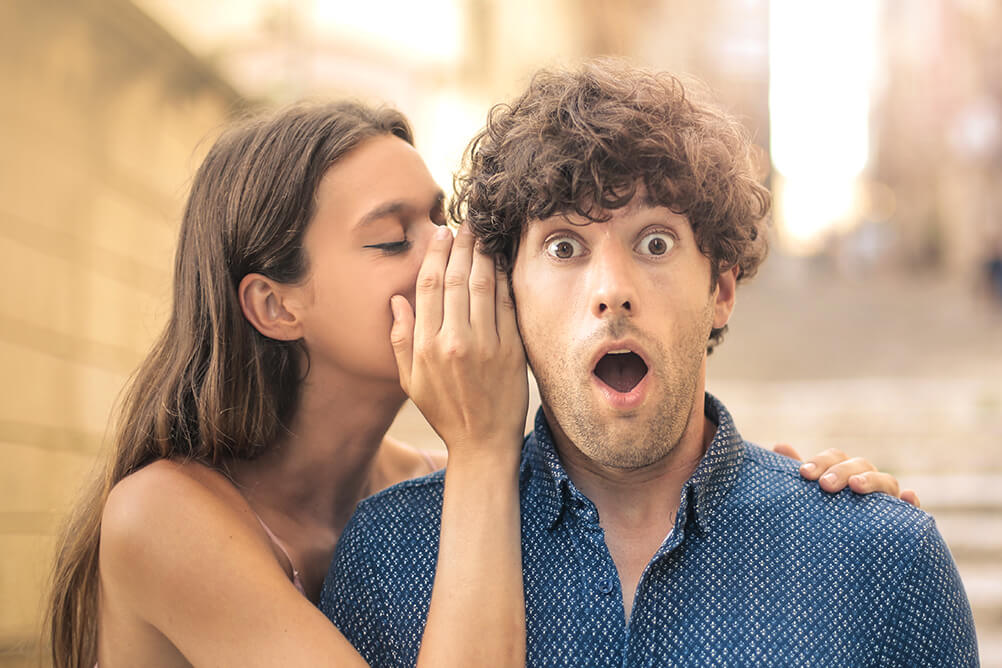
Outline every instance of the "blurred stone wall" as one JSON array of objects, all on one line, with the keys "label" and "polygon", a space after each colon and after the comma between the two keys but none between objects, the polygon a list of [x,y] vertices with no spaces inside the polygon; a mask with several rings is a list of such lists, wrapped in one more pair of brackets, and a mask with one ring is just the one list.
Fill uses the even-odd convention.
[{"label": "blurred stone wall", "polygon": [[470,92],[480,90],[491,103],[506,100],[522,91],[533,71],[543,66],[572,65],[584,58],[600,56],[621,57],[650,68],[698,78],[710,88],[714,99],[740,118],[762,148],[768,150],[768,0],[704,0],[696,3],[689,0],[512,0],[465,0],[470,49],[463,63],[464,85]]},{"label": "blurred stone wall", "polygon": [[988,0],[976,0],[960,3],[943,0],[916,3],[905,0],[885,0],[882,15],[880,60],[882,65],[882,84],[874,103],[872,122],[875,139],[871,165],[872,176],[893,192],[894,214],[889,222],[898,261],[906,267],[932,269],[968,282],[976,282],[982,264],[993,254],[1002,258],[1002,4]]},{"label": "blurred stone wall", "polygon": [[243,101],[239,95],[126,0],[3,0],[0,9],[0,286],[0,516],[0,666],[31,665],[38,637],[41,598],[51,561],[56,530],[107,440],[111,410],[121,388],[162,325],[168,309],[173,247],[186,185],[213,132]]}]

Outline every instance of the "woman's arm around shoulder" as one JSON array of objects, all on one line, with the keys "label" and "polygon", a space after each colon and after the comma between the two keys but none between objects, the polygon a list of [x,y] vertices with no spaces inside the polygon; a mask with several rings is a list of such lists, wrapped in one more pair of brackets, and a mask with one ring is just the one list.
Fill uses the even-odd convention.
[{"label": "woman's arm around shoulder", "polygon": [[[193,665],[287,666],[366,665],[347,641],[313,605],[295,589],[275,557],[252,512],[205,480],[205,475],[216,475],[200,465],[158,461],[120,481],[110,494],[103,513],[99,564],[101,587],[99,660],[103,668],[119,665],[173,665],[166,657],[174,651]],[[185,467],[201,467],[199,472]]]},{"label": "woman's arm around shoulder", "polygon": [[453,243],[447,232],[433,239],[418,275],[414,312],[402,295],[391,299],[394,321],[391,337],[402,386],[447,446],[450,456],[445,473],[437,563],[427,620],[418,655],[418,665],[460,665],[525,666],[525,612],[522,577],[518,473],[528,395],[526,363],[505,273],[496,271],[494,259],[474,249],[474,237],[465,223]]}]

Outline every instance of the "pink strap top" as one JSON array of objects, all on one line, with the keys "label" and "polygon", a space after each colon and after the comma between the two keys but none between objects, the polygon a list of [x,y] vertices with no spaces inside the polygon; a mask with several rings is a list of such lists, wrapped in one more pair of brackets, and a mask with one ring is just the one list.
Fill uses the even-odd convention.
[{"label": "pink strap top", "polygon": [[293,574],[292,583],[300,593],[306,596],[299,572],[295,566],[288,551],[281,540],[276,536],[260,517],[255,515],[272,542],[284,555],[288,561],[292,569]]},{"label": "pink strap top", "polygon": [[419,452],[428,466],[430,472],[436,472],[438,469],[434,461],[431,457],[428,451],[424,450],[419,450]]},{"label": "pink strap top", "polygon": [[[287,549],[284,544],[272,531],[259,516],[254,514],[272,542],[284,555],[289,562],[293,572],[292,583],[301,594],[306,595],[299,573],[295,566]],[[435,462],[427,451],[419,450],[420,454],[428,466],[430,472],[434,472],[438,470]]]}]

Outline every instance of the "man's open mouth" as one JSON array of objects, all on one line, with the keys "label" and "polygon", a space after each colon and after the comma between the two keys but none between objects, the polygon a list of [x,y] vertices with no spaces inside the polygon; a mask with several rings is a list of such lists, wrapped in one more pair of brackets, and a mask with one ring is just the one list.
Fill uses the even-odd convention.
[{"label": "man's open mouth", "polygon": [[593,372],[601,381],[616,391],[622,393],[627,393],[637,386],[648,372],[648,367],[640,356],[630,351],[618,351],[605,354],[597,363]]}]

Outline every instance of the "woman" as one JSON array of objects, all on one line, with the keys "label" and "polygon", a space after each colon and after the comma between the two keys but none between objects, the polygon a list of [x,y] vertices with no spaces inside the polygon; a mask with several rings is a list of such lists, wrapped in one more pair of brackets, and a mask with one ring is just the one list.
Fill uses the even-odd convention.
[{"label": "woman", "polygon": [[[339,534],[361,498],[404,479],[428,473],[445,462],[385,436],[408,391],[449,448],[440,556],[419,662],[433,665],[524,662],[524,621],[520,570],[517,471],[527,396],[525,364],[503,273],[495,275],[492,261],[473,250],[473,238],[463,226],[454,242],[446,229],[441,194],[414,148],[408,122],[396,111],[345,103],[297,107],[234,127],[216,141],[194,179],[181,228],[175,268],[173,308],[165,331],[136,374],[123,404],[113,457],[74,517],[58,552],[50,610],[55,666],[306,665],[364,665],[360,656],[314,606]],[[829,453],[815,460],[820,470],[835,463],[836,485],[872,466]],[[856,477],[856,484],[891,491],[897,484],[883,473]],[[418,306],[415,323],[401,297]]]}]

